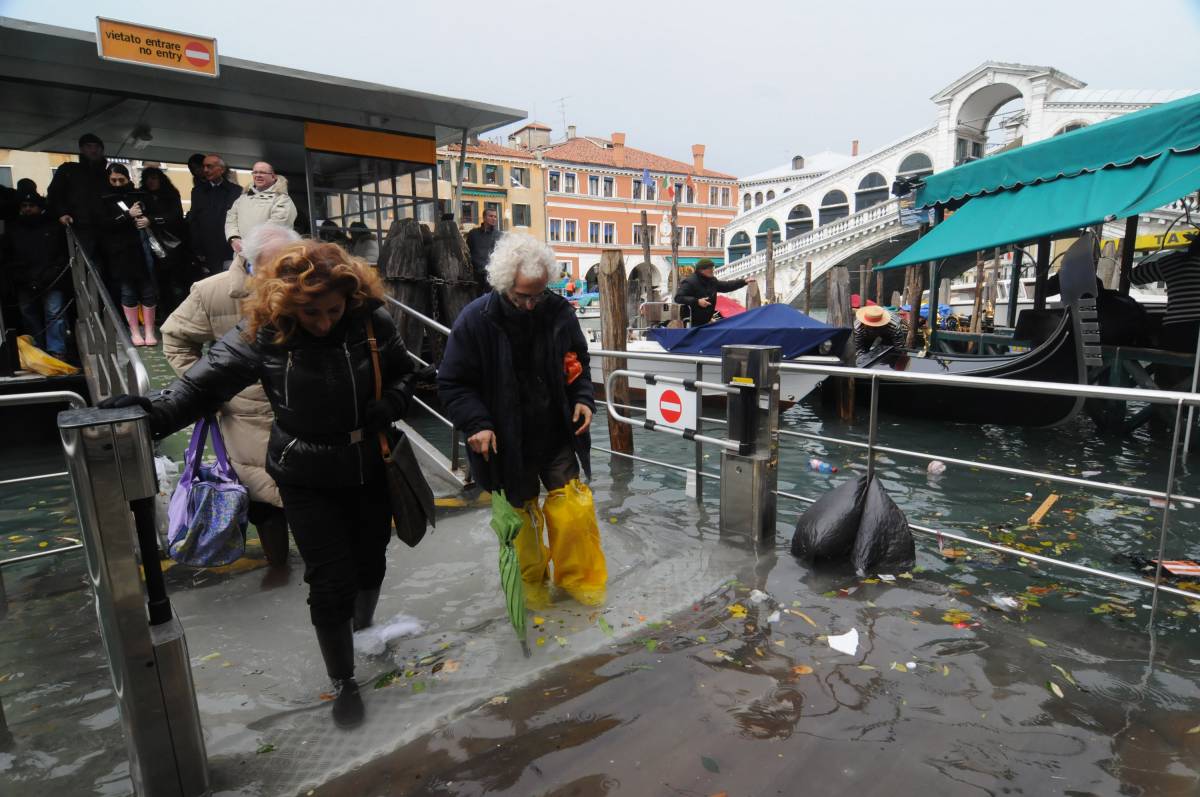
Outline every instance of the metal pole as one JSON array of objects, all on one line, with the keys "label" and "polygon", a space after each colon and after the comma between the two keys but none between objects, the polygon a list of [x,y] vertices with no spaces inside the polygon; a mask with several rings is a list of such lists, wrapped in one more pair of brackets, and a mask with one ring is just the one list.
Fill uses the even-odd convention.
[{"label": "metal pole", "polygon": [[1139,217],[1135,215],[1126,219],[1125,237],[1122,243],[1119,283],[1118,292],[1123,296],[1128,296],[1130,291],[1130,278],[1136,245],[1136,238],[1139,221]]},{"label": "metal pole", "polygon": [[1008,327],[1015,328],[1018,309],[1018,300],[1021,282],[1021,273],[1023,262],[1024,250],[1020,244],[1013,251],[1012,273],[1010,278],[1007,323]]},{"label": "metal pole", "polygon": [[869,407],[869,425],[867,449],[867,478],[868,482],[874,477],[875,463],[875,448],[877,441],[878,417],[878,395],[879,391],[878,378],[874,373],[871,378],[871,389]]},{"label": "metal pole", "polygon": [[[1186,464],[1190,449],[1192,432],[1195,414],[1195,406],[1189,406],[1185,431],[1184,444],[1182,455],[1183,460]],[[1200,378],[1200,329],[1198,329],[1196,351],[1193,363],[1193,371],[1191,385],[1191,393],[1196,393],[1198,386],[1198,378]]]},{"label": "metal pole", "polygon": [[460,162],[457,171],[457,177],[454,189],[454,199],[453,216],[456,224],[461,224],[461,217],[462,195],[466,166],[466,150],[468,138],[468,131],[465,127],[462,131],[460,150]]},{"label": "metal pole", "polygon": [[[702,503],[703,497],[703,479],[701,475],[703,468],[703,444],[696,440],[694,444],[696,478],[695,479],[695,495],[697,503]],[[697,415],[695,427],[698,434],[703,431],[703,387],[696,386],[696,397]],[[703,380],[703,363],[695,363],[695,378],[698,383]]]},{"label": "metal pole", "polygon": [[1147,630],[1153,635],[1163,568],[1163,562],[1169,525],[1172,494],[1178,457],[1181,423],[1183,416],[1183,402],[1179,401],[1177,406],[1171,444],[1171,452],[1166,484],[1158,554],[1156,565],[1150,617]]}]

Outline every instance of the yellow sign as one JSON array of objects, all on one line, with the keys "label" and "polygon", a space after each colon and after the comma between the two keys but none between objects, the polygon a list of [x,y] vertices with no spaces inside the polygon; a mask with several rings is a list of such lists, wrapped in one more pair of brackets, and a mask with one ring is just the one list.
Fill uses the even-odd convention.
[{"label": "yellow sign", "polygon": [[[1179,248],[1187,246],[1190,242],[1184,231],[1173,231],[1164,235],[1138,235],[1135,239],[1135,251],[1157,250],[1163,248]],[[1119,250],[1121,240],[1105,239],[1102,244],[1113,243],[1115,250]]]},{"label": "yellow sign", "polygon": [[100,58],[213,77],[219,76],[216,39],[106,19],[97,17],[97,47]]}]

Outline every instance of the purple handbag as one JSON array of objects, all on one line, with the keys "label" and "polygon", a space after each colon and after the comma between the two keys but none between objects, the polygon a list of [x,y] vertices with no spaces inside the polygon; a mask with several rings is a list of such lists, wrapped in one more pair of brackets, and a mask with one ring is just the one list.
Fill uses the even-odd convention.
[{"label": "purple handbag", "polygon": [[[184,467],[170,502],[168,514],[168,555],[180,564],[198,567],[214,567],[232,563],[244,554],[248,517],[249,497],[245,487],[241,484],[229,462],[220,430],[214,418],[206,417],[196,423],[185,457]],[[201,459],[210,430],[216,458],[216,465],[201,464]]]}]

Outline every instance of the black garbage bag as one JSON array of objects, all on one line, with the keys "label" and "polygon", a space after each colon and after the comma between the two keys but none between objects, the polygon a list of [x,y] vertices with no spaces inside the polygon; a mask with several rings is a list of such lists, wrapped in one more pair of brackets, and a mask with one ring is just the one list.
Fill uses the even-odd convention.
[{"label": "black garbage bag", "polygon": [[905,515],[889,496],[877,479],[872,479],[867,488],[852,556],[852,563],[859,576],[874,572],[894,573],[909,571],[915,564],[915,543]]},{"label": "black garbage bag", "polygon": [[847,561],[854,549],[864,502],[866,483],[864,475],[846,482],[829,492],[809,507],[797,522],[791,545],[791,554],[809,563],[834,563]]},{"label": "black garbage bag", "polygon": [[812,564],[833,564],[851,562],[860,576],[872,572],[901,572],[911,569],[915,563],[915,544],[904,514],[890,498],[878,480],[861,475],[832,490],[812,505],[798,520],[791,544],[791,551],[794,556]]}]

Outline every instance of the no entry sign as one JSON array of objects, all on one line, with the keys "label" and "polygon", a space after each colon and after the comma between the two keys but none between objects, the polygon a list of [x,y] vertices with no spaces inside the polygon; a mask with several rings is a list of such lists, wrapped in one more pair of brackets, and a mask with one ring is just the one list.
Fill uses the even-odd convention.
[{"label": "no entry sign", "polygon": [[104,59],[131,63],[210,77],[219,77],[219,63],[217,55],[217,41],[213,38],[97,17],[97,47],[99,56]]},{"label": "no entry sign", "polygon": [[648,417],[657,423],[678,428],[695,429],[697,413],[695,393],[673,386],[658,384],[656,385],[647,385],[647,396],[646,403]]}]

